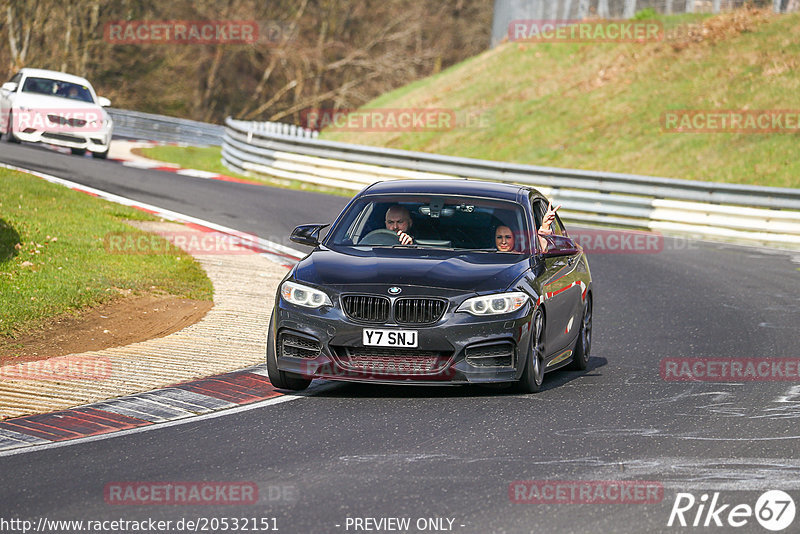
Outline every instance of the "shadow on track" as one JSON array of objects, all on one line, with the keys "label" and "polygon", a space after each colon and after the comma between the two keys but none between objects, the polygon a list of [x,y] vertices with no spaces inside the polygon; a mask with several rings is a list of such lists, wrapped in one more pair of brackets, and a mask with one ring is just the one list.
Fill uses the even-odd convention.
[{"label": "shadow on track", "polygon": [[608,359],[600,357],[591,357],[586,371],[571,371],[564,369],[554,371],[545,375],[542,389],[539,393],[530,395],[520,393],[510,386],[492,385],[481,386],[473,385],[448,386],[444,385],[394,385],[348,382],[336,382],[341,387],[317,392],[314,397],[343,398],[452,398],[515,396],[529,396],[533,398],[584,376],[597,376],[596,370],[607,365]]}]

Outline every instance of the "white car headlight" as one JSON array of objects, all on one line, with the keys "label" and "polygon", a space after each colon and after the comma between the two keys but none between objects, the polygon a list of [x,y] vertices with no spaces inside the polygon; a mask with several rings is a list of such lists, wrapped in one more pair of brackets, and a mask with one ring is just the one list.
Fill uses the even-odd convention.
[{"label": "white car headlight", "polygon": [[497,315],[509,313],[519,310],[528,300],[528,295],[522,292],[510,292],[469,298],[460,305],[457,311],[464,311],[476,316]]},{"label": "white car headlight", "polygon": [[318,308],[324,305],[332,306],[331,301],[327,294],[319,290],[292,282],[287,281],[282,284],[281,289],[281,295],[284,300],[290,303],[301,306],[312,308]]}]

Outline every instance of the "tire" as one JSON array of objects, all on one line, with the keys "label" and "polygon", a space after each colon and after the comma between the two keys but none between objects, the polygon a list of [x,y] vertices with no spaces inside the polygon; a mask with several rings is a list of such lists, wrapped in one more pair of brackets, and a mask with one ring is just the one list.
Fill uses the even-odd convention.
[{"label": "tire", "polygon": [[107,159],[107,157],[109,152],[108,148],[106,151],[102,152],[91,152],[91,154],[93,158],[102,159]]},{"label": "tire", "polygon": [[73,155],[77,155],[81,156],[85,155],[87,149],[71,148],[71,152]]},{"label": "tire", "polygon": [[9,143],[20,144],[20,140],[16,138],[13,132],[13,116],[11,112],[9,112],[7,128],[7,137],[6,141]]},{"label": "tire", "polygon": [[268,333],[268,340],[266,354],[266,363],[269,380],[275,388],[298,391],[306,389],[312,381],[296,374],[279,370],[277,364],[277,360],[275,350],[275,343],[273,331],[273,321],[271,318]]},{"label": "tire", "polygon": [[573,356],[573,360],[570,368],[574,370],[582,371],[587,369],[588,363],[590,356],[592,328],[592,299],[591,294],[588,294],[586,300],[581,321],[581,325]]},{"label": "tire", "polygon": [[519,381],[518,388],[521,392],[528,393],[535,393],[540,391],[543,383],[545,362],[544,351],[544,329],[545,325],[544,314],[541,308],[537,308],[532,319],[532,327],[531,350],[528,356],[522,376]]}]

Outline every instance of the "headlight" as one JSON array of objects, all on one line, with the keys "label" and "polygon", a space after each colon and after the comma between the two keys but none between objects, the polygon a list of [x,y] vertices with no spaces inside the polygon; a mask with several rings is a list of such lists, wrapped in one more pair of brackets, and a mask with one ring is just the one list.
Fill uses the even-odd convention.
[{"label": "headlight", "polygon": [[281,295],[284,300],[290,303],[301,306],[312,308],[318,308],[324,305],[332,306],[332,303],[327,294],[319,290],[292,282],[286,282],[281,285]]},{"label": "headlight", "polygon": [[528,300],[527,294],[520,292],[510,292],[469,298],[460,305],[457,311],[464,311],[476,316],[495,315],[510,313],[519,310]]}]

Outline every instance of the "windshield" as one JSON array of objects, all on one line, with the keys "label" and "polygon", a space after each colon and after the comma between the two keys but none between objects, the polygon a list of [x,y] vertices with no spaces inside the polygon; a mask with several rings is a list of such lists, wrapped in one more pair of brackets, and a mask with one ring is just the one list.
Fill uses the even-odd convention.
[{"label": "windshield", "polygon": [[76,100],[90,103],[94,103],[91,92],[88,87],[74,83],[46,78],[32,77],[28,77],[25,81],[21,92],[40,94]]},{"label": "windshield", "polygon": [[[530,253],[530,244],[526,238],[528,234],[523,209],[515,202],[476,197],[437,195],[382,195],[363,197],[351,205],[326,240],[326,246],[383,247],[401,247],[453,249],[524,254]],[[401,244],[397,234],[398,229],[412,237],[412,243]]]}]

